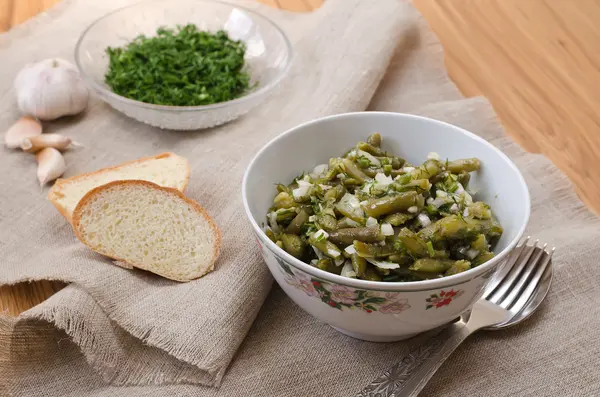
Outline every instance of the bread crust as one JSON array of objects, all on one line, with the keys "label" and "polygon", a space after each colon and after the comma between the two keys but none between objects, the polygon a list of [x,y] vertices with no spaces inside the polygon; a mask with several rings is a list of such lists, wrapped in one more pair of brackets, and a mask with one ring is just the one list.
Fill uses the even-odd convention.
[{"label": "bread crust", "polygon": [[[214,265],[219,255],[221,243],[221,232],[214,221],[200,204],[193,200],[187,197],[178,189],[165,187],[156,184],[145,180],[121,180],[111,182],[97,187],[89,191],[78,203],[73,213],[72,227],[77,237],[81,242],[92,250],[115,260],[123,262],[137,268],[152,272],[166,278],[176,281],[185,282],[202,277],[214,269]],[[215,236],[215,242],[213,245],[212,260],[205,273],[193,278],[185,279],[178,279],[170,277],[166,275],[154,272],[139,265],[113,255],[89,244],[84,240],[79,230],[82,212],[86,205],[91,200],[98,194],[115,186],[133,186],[139,185],[166,192],[174,195],[183,200],[198,212],[202,216],[206,219],[209,224],[211,230]]]},{"label": "bread crust", "polygon": [[59,204],[58,198],[64,196],[62,193],[62,187],[71,183],[84,179],[109,171],[113,171],[133,164],[175,156],[182,158],[185,162],[187,171],[182,192],[184,192],[188,184],[191,172],[190,164],[188,160],[172,152],[165,152],[154,156],[149,156],[129,161],[113,166],[100,169],[95,171],[84,173],[67,178],[59,178],[49,190],[47,198],[58,211],[68,222],[72,224],[72,219],[66,208]]}]

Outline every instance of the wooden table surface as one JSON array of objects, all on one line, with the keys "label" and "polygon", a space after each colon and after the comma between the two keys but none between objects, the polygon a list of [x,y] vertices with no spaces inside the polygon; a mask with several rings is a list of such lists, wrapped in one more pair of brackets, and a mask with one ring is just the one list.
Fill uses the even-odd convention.
[{"label": "wooden table surface", "polygon": [[[600,151],[600,40],[600,0],[413,0],[439,37],[446,50],[446,61],[450,75],[466,96],[485,95],[492,103],[507,132],[527,150],[546,155],[569,176],[582,200],[596,212],[600,212],[600,173],[594,171]],[[16,315],[40,302],[62,287],[61,283],[40,282],[0,288],[0,312]],[[0,0],[0,31],[5,30],[52,6],[60,0]],[[272,6],[305,13],[320,6],[324,0],[259,0]]]}]

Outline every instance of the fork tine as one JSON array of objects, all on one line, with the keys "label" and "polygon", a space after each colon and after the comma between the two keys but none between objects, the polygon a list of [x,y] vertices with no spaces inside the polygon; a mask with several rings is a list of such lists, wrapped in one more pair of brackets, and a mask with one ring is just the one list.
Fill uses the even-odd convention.
[{"label": "fork tine", "polygon": [[523,290],[528,284],[532,275],[536,273],[540,259],[544,253],[547,246],[545,243],[541,249],[537,249],[535,255],[532,256],[525,267],[516,284],[511,289],[509,294],[503,299],[499,302],[499,306],[503,307],[504,309],[508,309],[515,300],[519,297]]},{"label": "fork tine", "polygon": [[514,312],[514,315],[518,314],[524,308],[531,297],[537,288],[539,283],[543,276],[546,269],[551,262],[551,259],[555,250],[555,246],[549,251],[551,252],[542,251],[545,256],[542,262],[537,268],[537,270],[531,279],[524,291],[522,292],[517,300],[510,309],[511,312]]},{"label": "fork tine", "polygon": [[523,270],[526,266],[537,245],[540,240],[536,240],[532,246],[528,246],[524,249],[523,254],[519,256],[519,259],[515,265],[502,281],[501,283],[493,293],[487,299],[493,303],[498,304],[499,301],[504,298],[513,287],[514,283],[518,281]]},{"label": "fork tine", "polygon": [[486,288],[482,298],[487,299],[491,294],[498,286],[510,271],[514,265],[521,254],[528,245],[527,244],[530,238],[529,235],[521,245],[515,248],[511,253],[502,266],[501,270],[499,272],[486,287]]}]

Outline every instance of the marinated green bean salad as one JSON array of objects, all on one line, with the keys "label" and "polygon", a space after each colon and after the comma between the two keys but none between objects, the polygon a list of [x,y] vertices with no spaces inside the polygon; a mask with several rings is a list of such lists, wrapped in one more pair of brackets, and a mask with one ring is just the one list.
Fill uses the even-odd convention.
[{"label": "marinated green bean salad", "polygon": [[375,281],[414,281],[450,276],[480,265],[494,257],[491,249],[504,231],[485,202],[474,201],[468,189],[471,172],[479,170],[481,161],[476,158],[443,161],[437,153],[431,153],[422,165],[413,165],[381,148],[382,137],[376,133],[368,137],[367,142],[360,142],[341,157],[330,158],[329,163],[316,166],[313,171],[297,177],[288,185],[277,184],[277,194],[267,216],[266,234],[276,244],[293,256],[323,270],[347,277]]}]

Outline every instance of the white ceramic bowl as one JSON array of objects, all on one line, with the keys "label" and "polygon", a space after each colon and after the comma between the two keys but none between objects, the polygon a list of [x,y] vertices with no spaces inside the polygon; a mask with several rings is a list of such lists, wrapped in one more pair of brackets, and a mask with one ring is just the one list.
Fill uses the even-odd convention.
[{"label": "white ceramic bowl", "polygon": [[[292,57],[292,46],[283,31],[273,22],[261,14],[236,5],[214,0],[147,0],[114,11],[97,20],[84,31],[76,46],[75,59],[80,72],[87,83],[101,98],[117,110],[139,121],[158,127],[179,130],[187,130],[211,127],[233,120],[249,111],[266,99],[288,73]],[[202,30],[211,31],[226,30],[233,39],[245,41],[247,48],[245,58],[254,88],[237,99],[205,106],[167,106],[144,103],[115,94],[104,81],[108,66],[107,47],[118,47],[126,45],[139,35],[155,36],[158,28],[164,26],[173,28],[177,25],[184,25],[192,23]]]},{"label": "white ceramic bowl", "polygon": [[[520,172],[507,156],[483,139],[458,127],[428,118],[404,114],[380,112],[363,112],[336,115],[306,123],[285,132],[267,144],[253,159],[245,174],[242,187],[244,204],[265,261],[275,279],[288,296],[307,312],[347,335],[370,341],[392,341],[404,339],[452,321],[471,307],[480,297],[487,282],[522,236],[530,215],[530,200],[527,186]],[[346,278],[326,272],[298,260],[279,248],[266,236],[261,228],[276,191],[275,182],[287,183],[304,170],[312,170],[316,164],[327,163],[329,158],[340,155],[373,132],[379,132],[383,138],[383,148],[414,163],[422,163],[429,152],[437,152],[444,158],[452,159],[478,157],[483,161],[481,170],[473,174],[469,186],[477,191],[475,198],[488,203],[504,229],[504,233],[495,248],[496,257],[480,266],[450,277],[416,282],[376,282]]]}]

